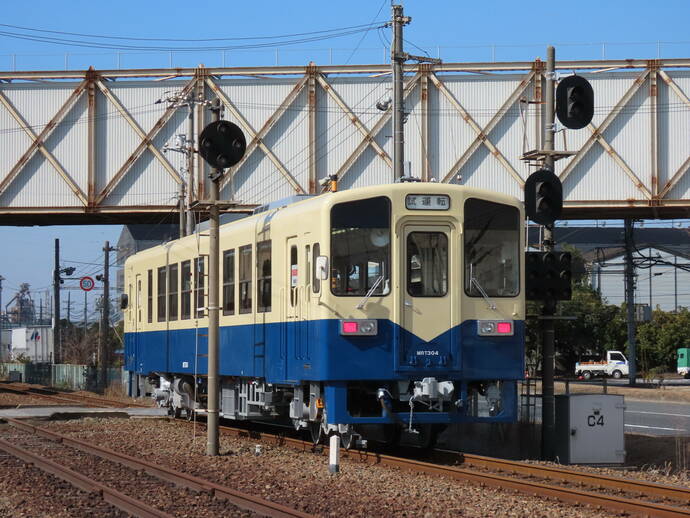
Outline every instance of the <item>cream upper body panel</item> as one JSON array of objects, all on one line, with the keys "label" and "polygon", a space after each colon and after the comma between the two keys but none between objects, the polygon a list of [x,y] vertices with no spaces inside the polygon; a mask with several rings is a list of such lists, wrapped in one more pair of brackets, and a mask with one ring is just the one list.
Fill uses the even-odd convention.
[{"label": "cream upper body panel", "polygon": [[[400,183],[353,189],[312,197],[284,207],[263,212],[220,226],[220,302],[223,306],[223,252],[235,249],[234,279],[236,296],[238,289],[238,249],[251,244],[252,256],[251,274],[252,312],[240,313],[236,306],[233,315],[220,315],[220,326],[277,322],[285,320],[290,308],[286,305],[292,289],[301,307],[299,315],[302,319],[348,318],[388,319],[400,325],[403,306],[406,302],[404,279],[404,236],[407,228],[440,229],[448,235],[448,273],[451,284],[445,301],[450,307],[451,322],[426,318],[423,328],[414,330],[427,338],[437,335],[450,325],[455,326],[468,319],[482,318],[505,319],[524,319],[524,265],[520,263],[520,290],[518,296],[507,298],[492,298],[490,302],[481,297],[469,297],[463,288],[463,226],[465,218],[463,208],[468,198],[477,198],[516,207],[521,223],[525,219],[521,201],[514,198],[484,190],[455,185],[431,183]],[[390,289],[387,295],[370,297],[360,309],[363,296],[335,296],[331,289],[331,279],[321,282],[321,290],[314,290],[313,261],[314,244],[318,244],[321,255],[331,258],[330,214],[333,205],[385,195],[390,201]],[[157,277],[158,269],[204,257],[208,273],[208,232],[205,231],[140,252],[129,258],[125,264],[125,290],[129,290],[130,303],[125,316],[125,331],[143,330],[150,331],[208,326],[206,313],[197,315],[192,307],[190,319],[181,319],[179,312],[176,320],[159,319],[156,311],[158,294]],[[270,241],[270,271],[271,311],[257,313],[257,243]],[[448,197],[449,203],[447,210],[411,210],[406,207],[406,197],[412,194]],[[291,247],[299,249],[299,263],[291,268]],[[524,233],[520,231],[520,250],[524,250]],[[496,306],[495,310],[488,309],[490,303]],[[154,313],[149,323],[149,310]],[[137,282],[141,290],[137,297]],[[152,277],[153,286],[147,285]]]}]

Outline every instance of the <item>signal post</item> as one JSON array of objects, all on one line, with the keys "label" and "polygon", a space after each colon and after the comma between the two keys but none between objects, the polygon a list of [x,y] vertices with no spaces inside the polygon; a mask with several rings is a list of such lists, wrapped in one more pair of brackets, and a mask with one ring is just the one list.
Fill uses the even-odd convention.
[{"label": "signal post", "polygon": [[208,337],[207,398],[207,455],[215,456],[219,454],[218,436],[219,432],[219,319],[220,299],[219,295],[220,273],[219,217],[221,205],[227,207],[235,205],[234,201],[219,203],[220,191],[220,183],[223,178],[225,169],[239,163],[246,150],[246,140],[240,128],[228,121],[221,120],[222,106],[219,99],[215,99],[211,109],[214,114],[214,121],[205,127],[199,137],[199,152],[204,159],[213,169],[209,177],[212,183],[210,198],[204,205],[208,206],[210,224],[209,229],[208,304]]},{"label": "signal post", "polygon": [[554,254],[553,224],[561,215],[563,200],[562,184],[555,172],[555,160],[576,154],[572,152],[554,150],[556,112],[563,126],[572,129],[581,129],[590,123],[593,115],[593,91],[587,80],[579,76],[570,76],[561,81],[556,91],[555,52],[554,46],[548,46],[547,52],[545,103],[545,122],[543,134],[543,149],[531,151],[522,156],[523,160],[536,160],[541,162],[542,168],[528,177],[524,185],[525,207],[529,219],[544,226],[543,252],[526,254],[526,287],[528,300],[538,300],[543,302],[542,313],[540,317],[542,334],[542,458],[549,460],[554,458],[555,418],[554,373],[555,339],[554,324],[557,301],[571,299],[571,258],[569,253]]}]

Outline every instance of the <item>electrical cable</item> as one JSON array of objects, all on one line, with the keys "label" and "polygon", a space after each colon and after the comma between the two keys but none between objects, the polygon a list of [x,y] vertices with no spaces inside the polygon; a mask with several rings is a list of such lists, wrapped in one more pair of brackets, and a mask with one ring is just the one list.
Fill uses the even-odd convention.
[{"label": "electrical cable", "polygon": [[121,40],[140,41],[173,41],[177,42],[222,41],[254,40],[267,39],[276,39],[301,36],[320,34],[367,27],[377,23],[381,24],[386,22],[375,22],[373,19],[370,24],[366,24],[309,32],[270,36],[235,37],[219,38],[195,38],[191,39],[169,38],[149,38],[118,36],[111,36],[66,32],[32,28],[28,27],[0,23],[0,27],[5,27],[36,32],[93,38]]},{"label": "electrical cable", "polygon": [[316,35],[292,39],[281,39],[269,42],[239,45],[173,47],[118,44],[111,44],[98,42],[45,36],[35,36],[7,31],[0,31],[0,35],[10,38],[36,42],[79,47],[118,50],[154,51],[177,52],[226,51],[265,48],[274,48],[337,38],[353,35],[368,31],[376,27],[366,26],[366,28],[352,29],[320,35]]}]

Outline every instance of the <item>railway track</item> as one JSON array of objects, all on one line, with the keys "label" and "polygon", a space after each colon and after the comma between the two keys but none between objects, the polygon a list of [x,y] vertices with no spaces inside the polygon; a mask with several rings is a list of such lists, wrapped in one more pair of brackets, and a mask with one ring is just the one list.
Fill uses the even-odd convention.
[{"label": "railway track", "polygon": [[[442,464],[392,456],[370,451],[351,450],[342,452],[342,456],[355,462],[378,465],[433,475],[511,490],[532,496],[551,497],[566,503],[589,505],[596,508],[645,516],[669,518],[690,517],[690,489],[682,487],[653,483],[621,477],[617,477],[577,471],[572,469],[552,467],[446,451],[441,452],[445,457]],[[231,427],[220,426],[222,433],[278,446],[287,446],[301,451],[328,454],[328,448],[295,438]]]},{"label": "railway track", "polygon": [[2,383],[0,386],[0,391],[6,391],[16,394],[29,395],[61,403],[68,403],[91,407],[102,407],[106,406],[119,408],[134,407],[149,407],[149,405],[134,402],[128,403],[121,401],[105,398],[80,394],[67,393],[43,387],[33,387],[16,384]]},{"label": "railway track", "polygon": [[[54,432],[14,419],[6,418],[13,431],[18,429],[21,433],[9,434],[7,429],[0,434],[0,448],[17,457],[69,482],[79,488],[93,494],[100,494],[104,500],[132,515],[144,518],[176,516],[176,511],[187,513],[193,508],[194,513],[206,516],[224,516],[247,515],[247,512],[272,518],[312,518],[312,515],[218,484],[90,443]],[[186,493],[171,486],[186,488]]]}]

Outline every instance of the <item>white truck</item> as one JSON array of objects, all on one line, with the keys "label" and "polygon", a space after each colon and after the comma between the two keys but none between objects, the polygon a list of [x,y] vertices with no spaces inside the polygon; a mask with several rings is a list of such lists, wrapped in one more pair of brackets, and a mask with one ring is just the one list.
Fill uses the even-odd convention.
[{"label": "white truck", "polygon": [[582,361],[576,363],[575,368],[575,374],[583,379],[588,380],[595,376],[609,376],[618,379],[629,374],[629,366],[626,358],[621,351],[607,351],[605,358],[596,360]]}]

